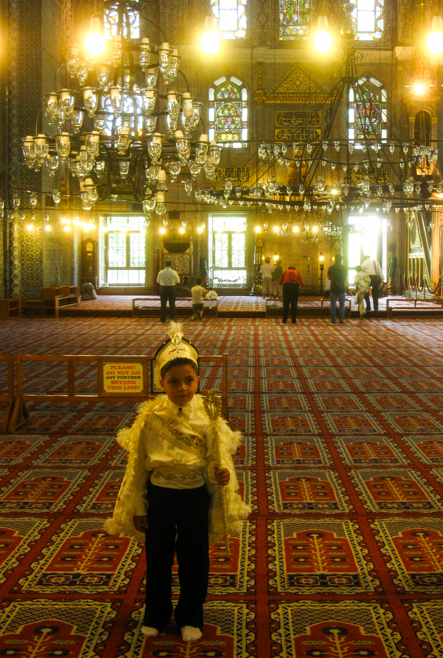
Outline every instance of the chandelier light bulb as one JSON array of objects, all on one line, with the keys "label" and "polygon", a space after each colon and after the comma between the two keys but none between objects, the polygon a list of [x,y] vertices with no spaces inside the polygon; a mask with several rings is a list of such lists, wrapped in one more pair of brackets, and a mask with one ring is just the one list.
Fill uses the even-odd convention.
[{"label": "chandelier light bulb", "polygon": [[32,168],[35,162],[36,158],[36,145],[33,136],[26,136],[22,141],[22,148],[25,160],[28,167]]},{"label": "chandelier light bulb", "polygon": [[98,95],[96,89],[91,87],[83,87],[83,94],[84,106],[88,113],[89,117],[93,117],[95,113],[98,108]]},{"label": "chandelier light bulb", "polygon": [[169,68],[171,51],[167,42],[165,42],[159,47],[158,51],[159,65],[160,71],[164,74],[167,70]]},{"label": "chandelier light bulb", "polygon": [[110,90],[110,99],[112,107],[114,111],[114,112],[119,113],[122,109],[122,101],[123,103],[122,93],[119,87],[111,87]]},{"label": "chandelier light bulb", "polygon": [[149,39],[145,37],[146,38],[142,38],[139,48],[140,49],[139,56],[139,63],[142,70],[145,71],[147,70],[150,62],[150,46]]},{"label": "chandelier light bulb", "polygon": [[203,51],[207,54],[212,54],[216,53],[219,49],[220,45],[220,32],[218,28],[216,16],[207,16],[205,19],[205,23],[203,35],[202,35],[200,44]]},{"label": "chandelier light bulb", "polygon": [[332,37],[329,31],[328,24],[328,20],[326,16],[319,16],[317,24],[317,30],[316,34],[314,38],[314,45],[317,50],[321,53],[325,53],[329,51],[332,47],[333,42]]},{"label": "chandelier light bulb", "polygon": [[166,213],[166,206],[164,202],[164,193],[162,192],[157,192],[156,199],[156,205],[155,212],[160,215]]},{"label": "chandelier light bulb", "polygon": [[147,70],[146,75],[146,83],[148,88],[153,88],[157,85],[158,75],[158,69],[156,68],[151,68]]},{"label": "chandelier light bulb", "polygon": [[442,17],[438,16],[434,16],[432,22],[432,29],[431,33],[428,38],[427,43],[428,49],[431,54],[436,55],[440,55],[443,51],[443,22]]},{"label": "chandelier light bulb", "polygon": [[155,91],[152,89],[146,89],[144,93],[143,100],[143,109],[146,116],[150,116],[155,109],[156,97]]},{"label": "chandelier light bulb", "polygon": [[98,17],[92,17],[90,21],[90,31],[85,40],[85,47],[88,52],[92,57],[96,57],[100,55],[104,52],[105,48],[105,40],[103,36],[103,32],[100,20]]}]

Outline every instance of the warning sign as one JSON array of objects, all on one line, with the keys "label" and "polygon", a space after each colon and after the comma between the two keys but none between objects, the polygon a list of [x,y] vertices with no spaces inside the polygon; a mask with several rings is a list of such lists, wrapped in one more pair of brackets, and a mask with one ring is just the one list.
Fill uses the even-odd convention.
[{"label": "warning sign", "polygon": [[103,385],[102,390],[104,395],[135,395],[144,393],[144,365],[142,362],[124,361],[120,362],[104,362],[102,365],[102,381]]}]

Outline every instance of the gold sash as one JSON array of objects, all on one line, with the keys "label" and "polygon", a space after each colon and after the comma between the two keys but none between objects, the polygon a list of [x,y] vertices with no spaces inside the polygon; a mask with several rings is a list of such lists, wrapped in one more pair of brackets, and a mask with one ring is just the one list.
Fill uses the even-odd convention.
[{"label": "gold sash", "polygon": [[175,446],[183,450],[193,454],[200,458],[204,458],[206,451],[206,444],[202,436],[199,434],[187,423],[180,418],[180,425],[186,429],[187,433],[185,434],[180,430],[177,422],[173,417],[169,416],[163,417],[153,412],[153,418],[152,427],[156,432]]}]

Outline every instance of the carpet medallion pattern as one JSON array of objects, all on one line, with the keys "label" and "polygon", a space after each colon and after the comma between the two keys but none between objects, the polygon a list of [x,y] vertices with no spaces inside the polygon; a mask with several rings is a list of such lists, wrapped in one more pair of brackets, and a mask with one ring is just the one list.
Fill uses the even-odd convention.
[{"label": "carpet medallion pattern", "polygon": [[[102,521],[110,515],[123,477],[127,454],[115,442],[115,433],[133,420],[137,405],[130,402],[29,403],[29,420],[14,433],[0,436],[0,655],[21,658],[307,658],[442,658],[443,642],[443,322],[438,319],[348,321],[333,327],[326,319],[301,319],[297,325],[282,325],[277,318],[207,318],[201,323],[185,322],[185,334],[204,355],[227,353],[229,423],[244,435],[244,441],[234,457],[241,491],[253,510],[239,537],[231,538],[229,555],[220,543],[211,547],[209,589],[202,640],[186,646],[173,620],[163,634],[148,640],[141,633],[145,584],[144,547],[131,539],[106,535]],[[154,354],[165,337],[165,325],[147,318],[80,317],[59,319],[17,319],[0,324],[2,353],[55,354]],[[25,367],[25,392],[66,392],[66,366],[32,363]],[[78,365],[76,391],[86,393],[97,392],[97,368],[89,363]],[[221,386],[222,369],[206,363],[201,372],[201,388]],[[178,567],[174,563],[172,590],[174,602],[178,597]],[[5,370],[0,366],[0,390],[5,390]]]}]

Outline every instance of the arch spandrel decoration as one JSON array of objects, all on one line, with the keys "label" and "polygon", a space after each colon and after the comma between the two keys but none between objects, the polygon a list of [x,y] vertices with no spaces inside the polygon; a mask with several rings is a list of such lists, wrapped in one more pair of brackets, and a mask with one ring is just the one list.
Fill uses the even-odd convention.
[{"label": "arch spandrel decoration", "polygon": [[330,99],[330,95],[312,79],[312,78],[299,64],[295,64],[289,70],[277,83],[274,87],[267,91],[261,88],[262,82],[261,72],[263,68],[258,67],[258,71],[257,89],[254,95],[254,99],[255,103],[270,104],[301,103],[327,103]]}]

